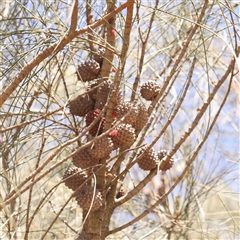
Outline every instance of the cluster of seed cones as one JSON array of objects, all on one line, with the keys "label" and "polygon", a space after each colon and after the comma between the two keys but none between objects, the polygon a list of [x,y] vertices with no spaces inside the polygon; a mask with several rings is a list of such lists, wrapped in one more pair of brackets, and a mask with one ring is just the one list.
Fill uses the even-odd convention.
[{"label": "cluster of seed cones", "polygon": [[[148,112],[143,103],[133,102],[127,102],[122,100],[122,95],[120,91],[116,93],[116,105],[113,112],[112,121],[113,130],[108,134],[104,134],[104,129],[106,118],[104,108],[109,98],[113,84],[112,80],[98,81],[104,57],[104,49],[99,49],[93,56],[93,58],[82,63],[78,67],[76,72],[78,80],[88,84],[86,93],[77,97],[69,103],[70,114],[77,116],[83,117],[91,139],[93,139],[92,144],[86,147],[80,147],[76,149],[72,159],[73,167],[68,169],[63,176],[63,181],[68,188],[74,191],[75,197],[78,204],[82,209],[87,210],[96,211],[104,204],[102,193],[94,187],[89,176],[100,167],[102,160],[107,160],[112,152],[120,148],[130,148],[134,143],[139,133],[146,125],[148,121]],[[144,170],[150,170],[159,166],[160,170],[165,171],[171,168],[173,164],[173,158],[167,161],[165,160],[168,153],[165,149],[157,153],[152,149],[146,150],[147,146],[139,150],[138,155],[140,159],[138,162],[139,167]],[[156,82],[150,80],[142,85],[140,91],[141,96],[148,101],[152,101],[160,92],[160,88]],[[125,192],[122,186],[116,193],[116,199],[124,196]]]},{"label": "cluster of seed cones", "polygon": [[151,170],[157,167],[159,167],[159,170],[166,171],[170,169],[173,165],[174,161],[174,158],[173,157],[167,158],[167,156],[169,153],[168,151],[164,149],[157,152],[152,148],[148,149],[148,148],[149,147],[145,146],[141,148],[140,148],[137,155],[139,159],[138,164],[139,167],[144,170]]},{"label": "cluster of seed cones", "polygon": [[[94,159],[101,159],[105,158],[109,155],[111,151],[122,147],[127,148],[131,147],[135,141],[139,133],[144,127],[148,120],[148,113],[146,108],[142,103],[130,102],[125,102],[121,101],[116,105],[112,119],[112,126],[115,126],[115,123],[117,123],[115,128],[107,135],[95,142],[90,150],[85,150],[85,152],[89,152],[90,157],[95,160],[88,160],[89,163],[99,163]],[[90,127],[89,134],[93,137],[99,136],[103,133],[105,122],[105,117],[100,109],[91,109],[85,114],[85,118],[86,126]],[[79,164],[76,165],[76,161],[77,158],[74,157],[74,164],[79,167],[88,167],[84,164],[83,166]],[[97,146],[104,151],[100,154],[99,149],[97,152]],[[87,107],[86,103],[82,108]],[[81,158],[89,159],[86,156]],[[93,165],[89,165],[89,167]],[[103,152],[106,151],[106,153]]]}]

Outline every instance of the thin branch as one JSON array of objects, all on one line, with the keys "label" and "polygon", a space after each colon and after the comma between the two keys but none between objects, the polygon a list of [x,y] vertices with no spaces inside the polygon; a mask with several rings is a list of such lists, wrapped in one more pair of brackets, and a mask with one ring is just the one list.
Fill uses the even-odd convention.
[{"label": "thin branch", "polygon": [[118,200],[117,199],[114,205],[115,209],[118,206],[123,204],[129,200],[142,190],[152,179],[156,174],[157,173],[157,169],[156,168],[152,170],[151,170],[147,176],[133,189],[126,195]]},{"label": "thin branch", "polygon": [[[178,112],[182,103],[185,98],[185,97],[190,85],[195,64],[196,60],[196,58],[194,58],[193,61],[189,74],[188,80],[185,88],[181,98],[179,101],[178,105],[177,103],[176,109],[165,125],[164,127],[148,148],[150,148],[159,140],[162,135],[166,130],[168,126],[172,123],[172,121]],[[116,203],[117,206],[121,205],[119,203],[121,200],[121,204],[122,204],[130,199],[142,189],[152,178],[158,172],[154,171],[154,175],[150,175],[150,174],[137,186],[127,195],[123,198],[122,198],[118,201],[116,201],[117,205]],[[129,163],[124,171],[126,172],[127,168],[129,170],[131,166],[140,160],[140,158],[138,158],[137,161],[131,162],[129,162]],[[143,181],[143,185],[141,184]],[[162,164],[164,163],[159,163]]]},{"label": "thin branch", "polygon": [[127,53],[129,46],[130,40],[130,36],[132,28],[133,11],[134,1],[135,0],[131,0],[130,2],[129,0],[129,4],[127,8],[127,13],[125,27],[123,39],[123,44],[121,52],[121,55],[122,69],[124,69],[127,55]]},{"label": "thin branch", "polygon": [[[108,19],[108,21],[106,21],[107,31],[106,41],[106,45],[111,48],[115,48],[115,46],[116,30],[115,32],[116,19],[114,15],[113,17]],[[101,66],[100,78],[102,78],[102,81],[107,77],[109,76],[110,70],[112,66],[112,63],[114,55],[107,47],[105,50],[102,67]],[[109,12],[114,11],[115,7],[115,1],[109,1],[107,0],[107,11]],[[128,4],[129,6],[129,2],[128,0]]]},{"label": "thin branch", "polygon": [[21,128],[26,125],[29,125],[30,124],[38,121],[48,117],[64,109],[64,107],[60,107],[62,108],[59,108],[53,111],[47,113],[43,115],[42,116],[35,119],[34,119],[20,123],[7,128],[3,129],[0,130],[0,133],[4,133],[5,132],[10,131],[16,128]]},{"label": "thin branch", "polygon": [[[174,111],[164,126],[159,133],[152,142],[149,146],[148,149],[152,148],[161,137],[176,116],[179,110],[181,105],[184,100],[190,85],[192,77],[195,64],[196,58],[194,58],[190,70],[188,77],[188,79],[183,93],[182,94],[181,98],[180,98],[176,107]],[[129,161],[126,168],[121,174],[123,174],[124,171],[126,175],[127,170],[129,170],[134,164],[140,160],[141,159],[139,159],[132,161],[132,159],[136,156],[136,152],[134,152]],[[145,139],[144,137],[145,135],[143,134],[139,140],[137,144],[137,145],[142,144],[143,140]],[[149,127],[151,123],[151,120],[148,126],[145,130],[147,133],[147,130]],[[166,92],[165,94],[167,94]]]},{"label": "thin branch", "polygon": [[[91,0],[87,0],[86,3],[86,19],[87,25],[91,25],[93,20],[92,9],[92,5],[91,7],[92,2]],[[94,52],[95,51],[93,41],[94,43],[94,37],[93,30],[91,29],[89,29],[88,34],[88,40],[89,46],[92,52]]]},{"label": "thin branch", "polygon": [[66,157],[49,168],[43,173],[40,175],[33,181],[30,184],[20,191],[20,190],[27,182],[33,178],[39,173],[40,173],[43,168],[64,148],[69,145],[75,142],[87,133],[96,123],[99,119],[101,115],[100,113],[97,118],[78,136],[70,140],[59,146],[53,154],[46,160],[45,160],[41,166],[33,172],[22,182],[11,191],[6,197],[4,202],[0,203],[0,210],[6,205],[10,204],[12,201],[18,197],[30,188],[37,182],[53,170],[58,166],[59,166],[79,151],[80,151],[90,146],[96,141],[106,136],[113,130],[114,130],[116,125],[105,132],[99,136],[94,138],[93,140],[85,144],[76,150],[74,151]]},{"label": "thin branch", "polygon": [[78,17],[78,0],[73,0],[73,5],[72,10],[71,21],[70,30],[68,31],[73,32],[75,31],[77,27]]},{"label": "thin branch", "polygon": [[[27,207],[26,219],[26,223],[24,239],[27,240],[28,240],[29,231],[30,227],[29,222],[29,218],[31,206],[33,190],[33,189],[34,184],[30,189],[29,191]],[[40,160],[42,156],[42,155],[46,140],[46,138],[44,138],[45,128],[43,128],[43,132],[42,137],[43,135],[41,146],[39,150],[38,158],[35,166],[35,169],[37,169],[39,165]],[[34,181],[34,178],[31,180]]]},{"label": "thin branch", "polygon": [[[74,138],[69,140],[63,144],[59,146],[56,150],[48,159],[43,162],[41,166],[40,166],[33,172],[23,181],[17,186],[16,186],[14,190],[8,194],[5,200],[8,199],[12,199],[12,196],[17,194],[18,196],[18,191],[31,179],[35,177],[54,157],[64,148],[69,145],[75,142],[87,133],[96,123],[99,119],[100,119],[101,115],[100,113],[97,118],[87,127],[85,129],[80,135]],[[108,134],[111,130],[108,131],[100,136],[96,137],[95,139],[88,143],[87,143],[76,150],[61,161],[60,161],[49,169],[53,170],[56,166],[61,165],[59,164],[60,162],[62,163],[71,157],[79,151],[89,146],[95,141],[98,139],[103,137],[103,136]],[[23,192],[29,188],[32,184],[37,182],[40,178],[40,175],[39,177],[28,186]],[[51,171],[48,170],[43,174],[41,176],[42,177]],[[7,203],[2,203],[5,204],[9,204]],[[1,206],[0,208],[1,210]]]},{"label": "thin branch", "polygon": [[[63,211],[67,205],[74,196],[76,196],[76,192],[84,186],[89,180],[90,179],[92,178],[92,175],[90,176],[86,179],[85,180],[85,181],[80,184],[77,189],[73,192],[69,198],[63,205],[59,211],[60,212],[56,213],[56,216],[55,217],[49,225],[47,229],[46,229],[44,233],[41,237],[41,239],[45,239],[46,236],[48,232],[49,232],[53,225],[57,220],[60,216],[60,215]],[[88,211],[88,212],[87,216],[90,213],[94,199],[94,197],[96,189],[94,189],[94,194],[91,201],[91,205]],[[63,182],[62,180],[61,184]]]}]

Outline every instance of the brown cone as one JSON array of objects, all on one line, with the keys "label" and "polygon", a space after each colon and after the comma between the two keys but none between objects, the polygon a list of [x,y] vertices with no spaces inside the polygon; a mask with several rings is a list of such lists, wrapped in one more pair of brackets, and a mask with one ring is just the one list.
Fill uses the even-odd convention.
[{"label": "brown cone", "polygon": [[81,168],[75,167],[71,167],[73,168],[70,168],[64,173],[63,180],[66,186],[74,191],[87,179],[87,175],[85,171],[84,172]]},{"label": "brown cone", "polygon": [[72,161],[75,166],[79,168],[83,169],[91,167],[93,167],[99,164],[99,159],[93,158],[89,153],[87,148],[84,149],[79,151],[77,151],[72,157]]},{"label": "brown cone", "polygon": [[[101,117],[92,127],[89,131],[89,132],[92,136],[96,136],[102,134],[104,127],[105,118],[103,117]],[[100,114],[101,110],[97,109],[93,111],[89,111],[86,115],[85,122],[86,120],[86,125],[88,126],[96,119],[99,114]]]},{"label": "brown cone", "polygon": [[77,73],[78,80],[80,81],[87,82],[96,79],[100,71],[100,67],[99,63],[94,60],[89,60],[82,63],[78,66]]},{"label": "brown cone", "polygon": [[139,111],[138,106],[137,107],[136,103],[128,102],[123,102],[116,106],[117,120],[118,120],[124,117],[123,123],[130,124],[132,125],[136,122]]},{"label": "brown cone", "polygon": [[[101,192],[97,189],[95,189],[91,186],[84,186],[79,190],[77,191],[76,196],[76,200],[78,204],[81,208],[85,210],[89,210],[91,207],[91,211],[95,211],[99,209],[102,206],[103,202],[102,196]],[[92,203],[92,207],[91,205]],[[92,200],[93,199],[95,200]]]},{"label": "brown cone", "polygon": [[160,91],[160,87],[159,86],[156,82],[152,80],[148,80],[146,83],[142,84],[140,91],[142,97],[147,100],[153,100],[157,95]]},{"label": "brown cone", "polygon": [[97,88],[98,84],[97,82],[93,82],[95,83],[91,83],[87,88],[87,93],[90,97],[91,98],[94,100],[96,100],[96,96],[98,87]]},{"label": "brown cone", "polygon": [[138,115],[136,121],[133,125],[133,127],[134,127],[136,131],[135,132],[137,136],[139,133],[144,127],[147,123],[149,115],[148,114],[147,110],[143,104],[138,104]]},{"label": "brown cone", "polygon": [[100,67],[102,66],[104,54],[105,54],[105,49],[103,48],[99,48],[97,52],[95,53],[93,57],[95,61],[99,63]]},{"label": "brown cone", "polygon": [[[95,109],[103,109],[108,99],[108,98],[112,84],[112,82],[111,80],[107,80],[102,83],[102,84],[99,88],[97,92],[96,99]],[[120,100],[121,102],[121,92],[118,92],[117,97],[117,104]]]},{"label": "brown cone", "polygon": [[146,152],[147,146],[145,146],[138,150],[138,156],[140,156],[143,152],[144,154],[142,158],[141,156],[141,158],[138,162],[139,167],[144,170],[151,170],[157,167],[157,162],[158,158],[157,154],[153,148],[152,150],[152,148],[147,151]]},{"label": "brown cone", "polygon": [[113,143],[111,139],[109,137],[105,136],[100,139],[95,141],[89,149],[89,153],[93,158],[102,159],[108,158],[113,149]]},{"label": "brown cone", "polygon": [[93,110],[95,101],[92,99],[86,94],[87,95],[82,96],[78,96],[78,97],[71,101],[69,105],[70,113],[74,115],[84,117],[86,114],[88,112],[92,110]]},{"label": "brown cone", "polygon": [[110,136],[112,140],[114,145],[114,149],[116,149],[119,147],[130,147],[134,142],[136,138],[135,131],[133,127],[129,124],[123,124],[125,123],[118,125],[115,130],[113,130],[110,134]]}]

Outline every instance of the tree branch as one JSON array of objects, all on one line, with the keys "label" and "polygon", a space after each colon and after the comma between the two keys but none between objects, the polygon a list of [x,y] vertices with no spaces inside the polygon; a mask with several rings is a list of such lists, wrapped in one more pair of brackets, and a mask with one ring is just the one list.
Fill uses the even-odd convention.
[{"label": "tree branch", "polygon": [[78,0],[74,0],[72,9],[71,22],[70,28],[69,32],[73,32],[75,31],[77,27],[78,17]]}]

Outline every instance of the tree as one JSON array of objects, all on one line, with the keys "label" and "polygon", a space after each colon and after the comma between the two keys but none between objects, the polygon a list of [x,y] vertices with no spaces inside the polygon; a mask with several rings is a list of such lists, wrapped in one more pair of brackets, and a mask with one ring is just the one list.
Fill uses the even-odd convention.
[{"label": "tree", "polygon": [[[91,1],[56,2],[23,0],[14,2],[5,1],[1,7],[1,69],[2,91],[0,99],[1,111],[1,152],[2,156],[1,175],[2,180],[1,199],[2,238],[13,239],[124,239],[172,239],[235,238],[239,232],[236,209],[237,160],[237,116],[232,115],[236,109],[238,72],[239,36],[237,25],[239,4],[230,2],[152,1]],[[206,217],[206,211],[216,213],[221,209],[225,214],[217,219],[213,216]],[[209,197],[217,209],[208,209]],[[222,196],[223,191],[230,193]]]}]

